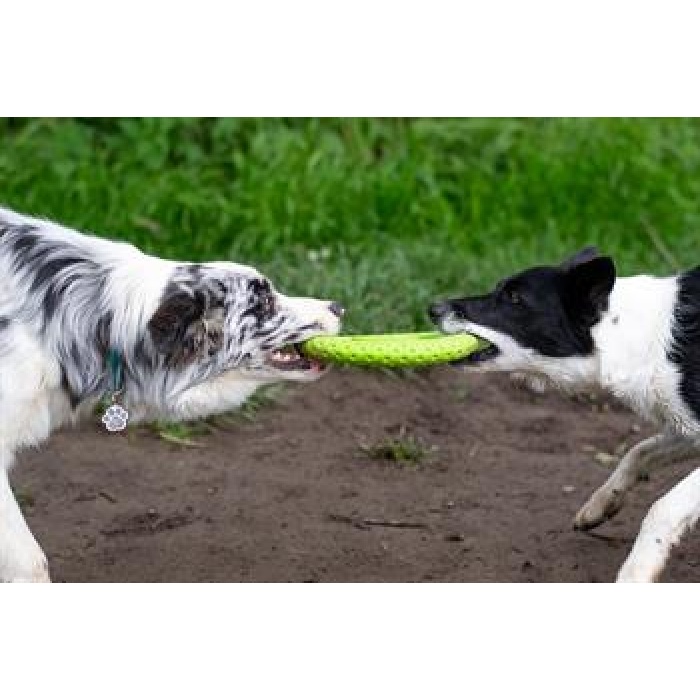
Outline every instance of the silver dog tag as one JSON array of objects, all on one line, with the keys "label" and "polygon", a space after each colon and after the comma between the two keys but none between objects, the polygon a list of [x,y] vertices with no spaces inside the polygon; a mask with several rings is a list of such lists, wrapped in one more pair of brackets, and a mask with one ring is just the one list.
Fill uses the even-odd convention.
[{"label": "silver dog tag", "polygon": [[106,409],[101,421],[109,432],[119,432],[125,430],[127,427],[129,414],[127,410],[118,403],[115,402]]}]

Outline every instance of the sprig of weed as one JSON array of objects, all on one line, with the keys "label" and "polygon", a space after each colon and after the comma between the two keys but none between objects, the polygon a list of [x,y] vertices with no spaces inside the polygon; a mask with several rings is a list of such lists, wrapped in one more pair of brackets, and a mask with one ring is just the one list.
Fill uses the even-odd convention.
[{"label": "sprig of weed", "polygon": [[158,421],[152,424],[152,428],[160,438],[166,441],[180,446],[191,447],[201,447],[202,443],[192,438],[201,437],[208,435],[213,431],[213,427],[206,421],[202,420],[203,421],[182,422]]},{"label": "sprig of weed", "polygon": [[371,458],[375,460],[392,462],[404,466],[410,465],[416,466],[422,463],[437,450],[434,446],[427,445],[422,441],[408,432],[405,426],[401,426],[396,436],[389,436],[382,438],[371,444],[360,444],[361,450]]}]

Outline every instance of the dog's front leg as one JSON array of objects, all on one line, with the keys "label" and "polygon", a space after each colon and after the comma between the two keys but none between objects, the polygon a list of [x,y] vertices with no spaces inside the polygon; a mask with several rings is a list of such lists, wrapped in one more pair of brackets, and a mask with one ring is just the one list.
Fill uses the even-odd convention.
[{"label": "dog's front leg", "polygon": [[11,489],[8,477],[11,456],[0,452],[0,582],[49,582],[48,565],[44,554],[29,529]]},{"label": "dog's front leg", "polygon": [[618,574],[617,582],[652,582],[657,580],[661,574],[672,547],[678,543],[685,532],[692,528],[700,517],[700,469],[696,469],[662,498],[655,503],[646,516],[632,550]]},{"label": "dog's front leg", "polygon": [[591,530],[612,517],[622,508],[625,495],[637,482],[651,471],[697,455],[700,449],[694,442],[670,433],[658,435],[645,439],[627,452],[609,478],[589,499],[576,516],[573,527],[582,530]]}]

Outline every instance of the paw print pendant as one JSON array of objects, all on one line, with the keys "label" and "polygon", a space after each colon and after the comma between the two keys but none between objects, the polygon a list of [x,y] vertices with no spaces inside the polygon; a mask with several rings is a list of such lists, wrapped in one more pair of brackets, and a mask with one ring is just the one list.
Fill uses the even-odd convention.
[{"label": "paw print pendant", "polygon": [[119,432],[126,429],[129,415],[127,410],[116,402],[107,408],[102,418],[102,422],[109,432]]}]

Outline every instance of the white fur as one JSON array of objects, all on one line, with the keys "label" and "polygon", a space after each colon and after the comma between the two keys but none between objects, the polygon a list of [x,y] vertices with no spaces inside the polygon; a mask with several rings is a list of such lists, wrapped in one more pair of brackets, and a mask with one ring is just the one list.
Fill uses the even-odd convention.
[{"label": "white fur", "polygon": [[599,359],[597,382],[643,417],[658,424],[672,427],[676,433],[692,436],[700,434],[700,424],[694,419],[681,399],[678,389],[680,378],[677,368],[668,361],[667,355],[671,342],[673,312],[677,293],[677,279],[637,276],[618,279],[609,300],[609,310],[592,332]]}]

